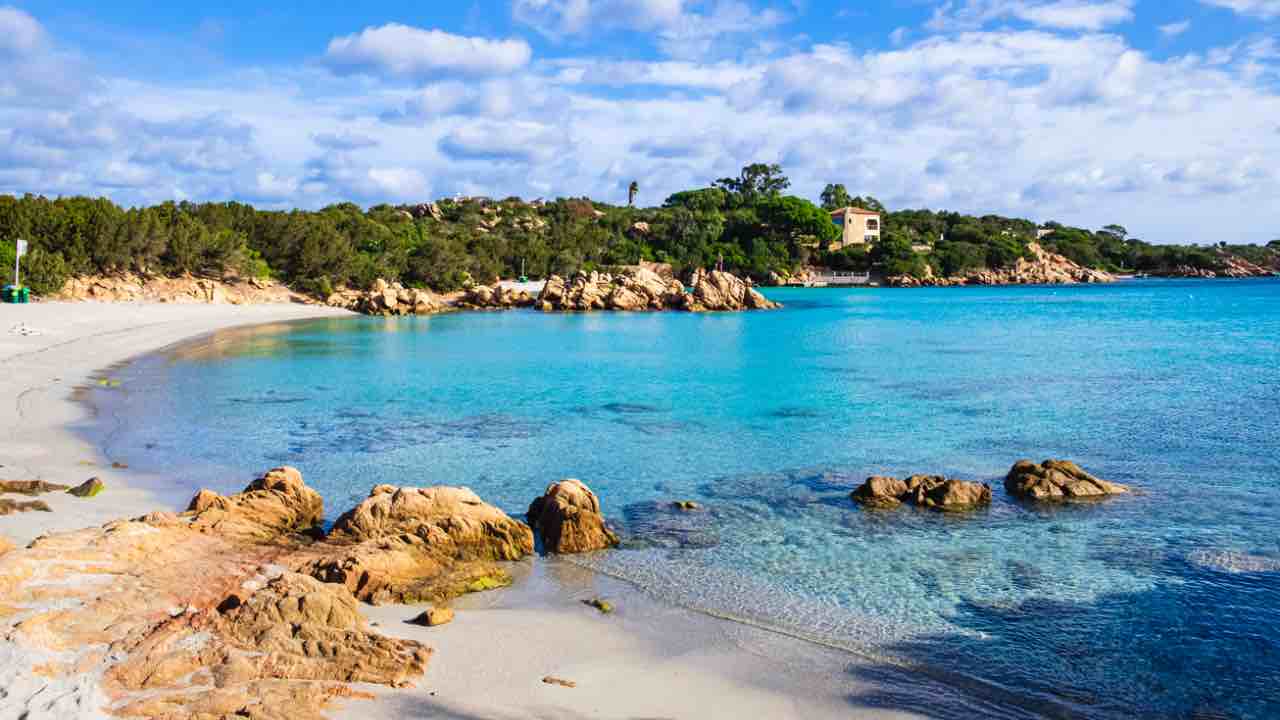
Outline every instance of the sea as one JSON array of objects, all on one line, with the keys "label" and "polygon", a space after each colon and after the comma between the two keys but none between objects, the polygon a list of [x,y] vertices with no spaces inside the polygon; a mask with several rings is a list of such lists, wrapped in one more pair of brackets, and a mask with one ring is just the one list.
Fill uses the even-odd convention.
[{"label": "sea", "polygon": [[[323,494],[330,521],[377,485],[465,485],[516,517],[554,480],[575,476],[591,486],[623,540],[621,548],[572,559],[665,602],[849,652],[870,667],[905,669],[980,698],[991,713],[1013,717],[1280,718],[1280,280],[1136,280],[1107,285],[892,289],[766,289],[783,310],[729,314],[475,312],[415,318],[341,318],[219,332],[109,370],[94,391],[97,439],[108,458],[172,483],[233,493],[265,468],[293,464]],[[995,492],[991,508],[956,515],[905,507],[889,511],[858,508],[849,493],[868,476],[919,473],[988,482]],[[1136,492],[1100,502],[1040,505],[1014,500],[1001,485],[1008,468],[1023,459],[1067,458]],[[677,511],[676,500],[696,500],[700,511]]]}]

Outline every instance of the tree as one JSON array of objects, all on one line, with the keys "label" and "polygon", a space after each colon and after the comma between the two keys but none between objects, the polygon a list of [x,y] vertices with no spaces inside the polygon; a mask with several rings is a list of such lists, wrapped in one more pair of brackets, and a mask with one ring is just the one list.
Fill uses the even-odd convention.
[{"label": "tree", "polygon": [[856,196],[851,200],[850,204],[856,207],[880,213],[886,213],[887,211],[884,205],[879,200],[869,195],[865,197],[860,196]]},{"label": "tree", "polygon": [[820,197],[821,205],[824,210],[832,211],[853,205],[853,201],[846,188],[843,184],[827,184],[823,190]]},{"label": "tree", "polygon": [[1123,241],[1128,235],[1127,229],[1120,225],[1116,224],[1110,224],[1103,227],[1099,232],[1099,234],[1104,234]]},{"label": "tree", "polygon": [[778,196],[765,199],[759,206],[759,219],[769,228],[767,232],[776,240],[789,243],[794,247],[798,244],[814,244],[797,242],[810,238],[822,248],[839,237],[839,230],[831,220],[830,214],[805,199],[793,196]]},{"label": "tree", "polygon": [[629,186],[628,191],[628,207],[634,207],[636,197],[639,191],[639,186],[637,181],[632,181]]},{"label": "tree", "polygon": [[735,196],[741,204],[752,204],[761,198],[778,196],[790,186],[790,180],[786,178],[778,164],[753,163],[744,167],[738,178],[722,178],[714,183],[714,186],[722,189]]}]

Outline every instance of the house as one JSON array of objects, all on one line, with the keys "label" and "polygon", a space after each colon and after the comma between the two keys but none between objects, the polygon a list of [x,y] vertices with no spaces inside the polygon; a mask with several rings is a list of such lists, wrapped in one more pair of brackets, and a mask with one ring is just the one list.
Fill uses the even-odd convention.
[{"label": "house", "polygon": [[841,228],[841,237],[832,244],[830,249],[837,250],[854,245],[871,245],[879,242],[881,229],[881,219],[879,213],[856,207],[847,207],[830,212],[833,224]]}]

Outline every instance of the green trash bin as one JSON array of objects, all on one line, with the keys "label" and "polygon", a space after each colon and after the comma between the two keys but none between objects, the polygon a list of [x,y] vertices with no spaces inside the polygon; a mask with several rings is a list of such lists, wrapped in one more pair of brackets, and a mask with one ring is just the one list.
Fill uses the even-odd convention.
[{"label": "green trash bin", "polygon": [[13,304],[20,303],[28,303],[30,296],[30,289],[26,287],[19,287],[11,285],[6,285],[0,293],[0,301]]}]

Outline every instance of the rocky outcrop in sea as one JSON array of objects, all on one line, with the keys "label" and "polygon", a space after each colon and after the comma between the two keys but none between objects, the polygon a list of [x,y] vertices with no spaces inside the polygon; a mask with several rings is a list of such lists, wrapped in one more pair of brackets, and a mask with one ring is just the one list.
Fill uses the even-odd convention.
[{"label": "rocky outcrop in sea", "polygon": [[582,553],[612,547],[618,544],[620,538],[605,525],[598,498],[584,483],[576,479],[567,479],[549,485],[543,495],[535,499],[530,505],[527,516],[533,529],[538,532],[545,552],[560,554]]},{"label": "rocky outcrop in sea", "polygon": [[1131,492],[1127,486],[1102,480],[1090,474],[1071,461],[1050,459],[1038,464],[1028,460],[1020,460],[1011,469],[1005,478],[1005,488],[1012,495],[1019,498],[1034,500],[1066,500],[1095,499]]},{"label": "rocky outcrop in sea", "polygon": [[463,309],[510,309],[534,306],[535,298],[529,292],[499,283],[489,286],[483,285],[475,285],[468,289],[456,302],[456,307]]},{"label": "rocky outcrop in sea", "polygon": [[927,475],[913,475],[904,480],[892,477],[873,476],[852,492],[851,499],[864,506],[882,509],[891,509],[906,503],[920,507],[952,512],[970,510],[989,505],[992,499],[991,487],[987,484]]},{"label": "rocky outcrop in sea", "polygon": [[662,276],[646,267],[638,267],[619,274],[580,272],[568,280],[554,275],[549,278],[535,305],[541,311],[583,311],[598,310],[643,311],[676,310],[699,312],[706,311],[731,311],[779,308],[743,280],[727,272],[696,270],[690,278],[691,291],[674,278]]}]

